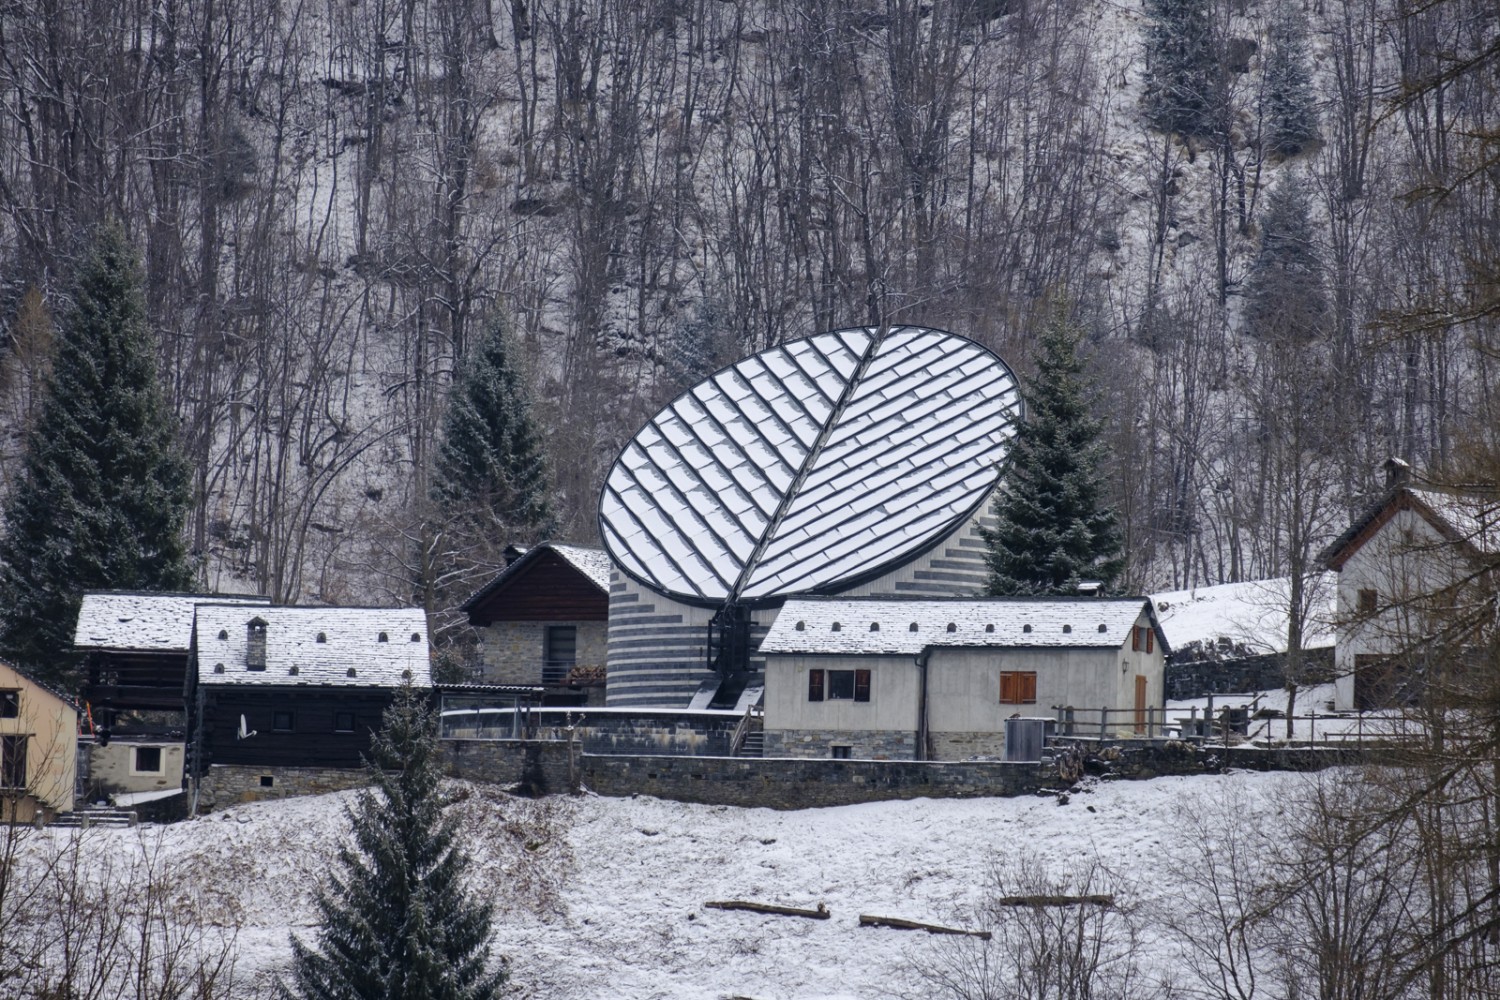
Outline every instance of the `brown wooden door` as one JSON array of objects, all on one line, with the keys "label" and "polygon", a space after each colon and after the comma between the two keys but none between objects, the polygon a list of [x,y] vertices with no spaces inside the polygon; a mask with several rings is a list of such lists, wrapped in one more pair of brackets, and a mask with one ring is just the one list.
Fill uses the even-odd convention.
[{"label": "brown wooden door", "polygon": [[1147,677],[1143,675],[1135,675],[1135,730],[1138,735],[1144,733],[1147,723]]}]

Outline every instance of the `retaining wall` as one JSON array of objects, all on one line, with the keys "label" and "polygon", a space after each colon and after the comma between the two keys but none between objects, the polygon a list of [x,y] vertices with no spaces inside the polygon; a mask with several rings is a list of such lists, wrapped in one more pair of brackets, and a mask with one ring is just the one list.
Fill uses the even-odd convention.
[{"label": "retaining wall", "polygon": [[[1285,653],[1233,657],[1203,656],[1199,649],[1176,651],[1165,667],[1165,687],[1167,700],[1183,700],[1204,697],[1211,694],[1259,691],[1281,688],[1285,683]],[[1332,680],[1334,675],[1332,647],[1303,651],[1304,686]]]},{"label": "retaining wall", "polygon": [[319,794],[367,785],[369,780],[364,769],[273,767],[237,765],[212,765],[199,782],[197,810],[200,814],[240,803],[283,799],[297,796]]}]

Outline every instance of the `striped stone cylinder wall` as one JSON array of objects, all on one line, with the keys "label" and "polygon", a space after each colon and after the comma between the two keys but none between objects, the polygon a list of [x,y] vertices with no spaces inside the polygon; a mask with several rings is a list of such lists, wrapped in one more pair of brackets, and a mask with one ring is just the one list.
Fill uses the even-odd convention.
[{"label": "striped stone cylinder wall", "polygon": [[[686,708],[701,686],[715,677],[707,668],[707,627],[715,609],[691,606],[643,586],[617,570],[612,573],[609,604],[606,704],[611,707],[653,707]],[[983,593],[987,572],[984,561],[984,543],[978,531],[979,519],[976,515],[925,555],[838,595],[882,597],[972,597]],[[756,609],[752,614],[752,641],[757,647],[779,611],[779,606]],[[764,678],[764,658],[752,656],[752,671]],[[980,508],[989,522],[988,501]]]}]

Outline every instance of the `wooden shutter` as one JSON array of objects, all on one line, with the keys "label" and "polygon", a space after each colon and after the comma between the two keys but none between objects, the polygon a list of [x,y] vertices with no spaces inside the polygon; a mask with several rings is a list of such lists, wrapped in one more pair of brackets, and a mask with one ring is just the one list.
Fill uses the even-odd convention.
[{"label": "wooden shutter", "polygon": [[1037,676],[1035,672],[1023,672],[1018,675],[1021,698],[1021,702],[1025,704],[1032,704],[1036,703],[1037,681]]},{"label": "wooden shutter", "polygon": [[855,686],[854,701],[859,702],[870,702],[870,691],[871,671],[867,669],[855,670]]},{"label": "wooden shutter", "polygon": [[824,670],[820,669],[809,670],[808,701],[813,702],[820,702],[824,700]]},{"label": "wooden shutter", "polygon": [[1000,700],[1002,704],[1032,704],[1036,702],[1037,676],[1034,671],[1002,671],[1000,677],[1001,683]]},{"label": "wooden shutter", "polygon": [[1139,626],[1132,629],[1132,651],[1140,652],[1141,646],[1141,634],[1142,630]]},{"label": "wooden shutter", "polygon": [[1145,652],[1149,654],[1153,652],[1154,636],[1154,629],[1149,626],[1144,628],[1145,634]]}]

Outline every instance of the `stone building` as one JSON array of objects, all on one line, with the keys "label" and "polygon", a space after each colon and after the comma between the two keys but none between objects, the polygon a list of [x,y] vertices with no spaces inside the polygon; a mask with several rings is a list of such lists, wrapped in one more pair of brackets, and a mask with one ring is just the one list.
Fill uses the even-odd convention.
[{"label": "stone building", "polygon": [[1162,708],[1164,663],[1168,649],[1147,598],[1113,599],[796,599],[788,601],[760,647],[766,661],[764,740],[766,756],[941,760],[1004,756],[1006,720],[1013,717],[1067,718],[1069,710],[1092,722],[1109,709],[1109,726],[1122,734],[1145,730],[1149,711]]},{"label": "stone building", "polygon": [[1437,633],[1459,599],[1459,590],[1500,553],[1500,495],[1456,491],[1413,482],[1407,463],[1392,459],[1385,464],[1389,482],[1383,495],[1367,507],[1322,554],[1323,563],[1338,574],[1335,654],[1336,708],[1344,712],[1411,703],[1421,694],[1425,638]]},{"label": "stone building", "polygon": [[671,402],[627,443],[606,479],[600,501],[600,534],[615,566],[609,594],[607,703],[611,706],[743,709],[761,695],[766,660],[756,649],[786,600],[800,596],[949,597],[981,593],[986,577],[978,525],[1001,473],[1020,406],[1014,377],[1004,362],[980,345],[947,332],[916,327],[842,329],[783,344],[726,368]]},{"label": "stone building", "polygon": [[462,609],[479,633],[483,684],[542,686],[544,704],[603,704],[605,687],[606,633],[611,568],[608,557],[602,550],[545,542],[527,550],[513,549],[508,566],[465,602]]}]

